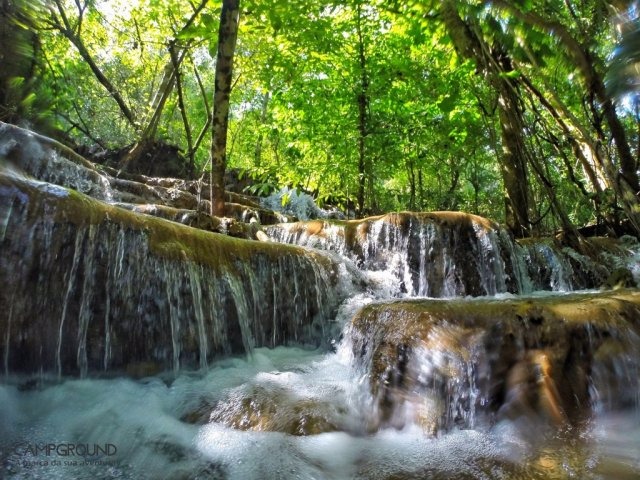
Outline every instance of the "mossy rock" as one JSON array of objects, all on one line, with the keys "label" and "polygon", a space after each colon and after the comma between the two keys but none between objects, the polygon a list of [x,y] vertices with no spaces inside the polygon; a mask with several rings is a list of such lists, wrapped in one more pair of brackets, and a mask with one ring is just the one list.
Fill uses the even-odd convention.
[{"label": "mossy rock", "polygon": [[631,271],[627,268],[621,267],[613,270],[605,282],[603,288],[615,289],[626,288],[633,288],[637,287],[635,280]]},{"label": "mossy rock", "polygon": [[211,413],[210,421],[221,423],[229,427],[241,430],[264,431],[272,431],[286,433],[290,435],[301,436],[314,435],[327,432],[339,431],[339,427],[335,419],[336,413],[333,405],[309,398],[298,398],[284,388],[254,386],[246,392],[234,392],[229,399],[219,404]]},{"label": "mossy rock", "polygon": [[[159,140],[147,142],[136,159],[125,166],[125,170],[130,173],[152,177],[169,177],[186,178],[192,175],[187,159],[182,154],[179,147],[167,143]],[[129,145],[119,149],[101,151],[92,156],[91,160],[105,165],[114,168],[122,169],[121,161],[133,147],[133,145]]]},{"label": "mossy rock", "polygon": [[398,274],[399,290],[411,296],[441,297],[446,296],[474,296],[489,295],[505,291],[517,291],[516,277],[513,273],[508,234],[495,223],[481,217],[460,212],[399,212],[357,220],[318,220],[265,227],[265,231],[271,236],[283,242],[336,251],[348,257],[364,270],[385,270],[391,268],[390,259],[399,260],[403,274]]},{"label": "mossy rock", "polygon": [[[5,358],[10,372],[34,373],[38,371],[81,376],[98,372],[144,375],[150,370],[136,366],[148,364],[161,371],[203,367],[221,355],[249,352],[254,347],[295,344],[316,347],[329,342],[333,315],[339,299],[335,288],[338,266],[328,257],[295,246],[246,240],[190,227],[164,219],[132,212],[65,188],[0,172],[1,237],[0,282],[7,287],[0,290],[0,310],[12,313],[0,317],[0,331],[7,332],[0,346],[0,357]],[[229,232],[244,236],[246,231]]]}]

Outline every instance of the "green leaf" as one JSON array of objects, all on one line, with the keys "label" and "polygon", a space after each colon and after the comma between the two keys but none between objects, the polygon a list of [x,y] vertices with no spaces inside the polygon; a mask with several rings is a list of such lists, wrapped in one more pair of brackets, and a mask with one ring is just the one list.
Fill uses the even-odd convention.
[{"label": "green leaf", "polygon": [[502,72],[501,71],[500,76],[504,78],[515,79],[519,78],[521,76],[521,72],[518,70],[511,70],[513,71],[506,72]]},{"label": "green leaf", "polygon": [[457,102],[457,98],[452,95],[445,95],[442,100],[438,104],[438,108],[444,113],[448,113],[454,110],[456,106]]}]

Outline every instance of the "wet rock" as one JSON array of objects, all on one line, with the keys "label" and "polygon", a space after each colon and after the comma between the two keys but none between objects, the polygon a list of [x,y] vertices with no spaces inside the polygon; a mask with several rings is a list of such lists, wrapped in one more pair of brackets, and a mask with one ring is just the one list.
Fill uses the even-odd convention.
[{"label": "wet rock", "polygon": [[275,431],[297,436],[312,435],[339,430],[336,418],[339,414],[334,405],[309,398],[299,398],[284,388],[266,388],[262,386],[255,386],[248,391],[240,390],[232,393],[228,399],[220,403],[212,412],[209,421],[221,423],[229,427],[241,430],[266,431]]},{"label": "wet rock", "polygon": [[216,217],[202,211],[198,211],[185,209],[179,209],[163,205],[151,204],[130,204],[117,202],[113,204],[123,208],[138,213],[149,215],[168,220],[199,229],[223,234],[238,238],[251,240],[256,239],[259,228],[259,222],[254,222],[247,223],[228,217]]},{"label": "wet rock", "polygon": [[611,266],[611,257],[621,259],[625,257],[624,252],[617,250],[616,240],[606,239],[594,239],[584,240],[580,245],[580,251],[564,246],[557,239],[547,238],[529,238],[518,241],[529,278],[534,289],[539,290],[567,291],[594,288],[600,286],[609,274]]},{"label": "wet rock", "polygon": [[614,289],[623,288],[633,288],[637,287],[635,280],[631,271],[627,268],[622,267],[614,270],[609,276],[602,287],[607,288]]},{"label": "wet rock", "polygon": [[[153,205],[157,207],[147,213],[167,218],[162,212],[163,208],[194,212],[210,212],[210,187],[205,181],[147,176],[151,174],[166,174],[175,173],[169,164],[167,172],[155,171],[165,167],[155,167],[144,170],[146,174],[125,172],[109,166],[110,162],[104,165],[93,164],[76,153],[52,140],[13,126],[0,123],[0,158],[7,159],[16,167],[28,174],[40,180],[71,188],[100,200],[123,205]],[[270,224],[286,221],[282,215],[262,207],[257,198],[233,192],[225,192],[227,205],[225,215],[239,222],[249,223],[253,220],[263,224]],[[170,146],[157,144],[153,155],[174,155]],[[57,144],[61,153],[55,150]]]},{"label": "wet rock", "polygon": [[[169,144],[165,142],[156,140],[147,142],[135,160],[130,162],[125,166],[124,170],[131,173],[157,177],[173,177],[186,178],[192,174],[187,160],[180,151],[179,147]],[[133,147],[133,144],[116,150],[102,150],[95,152],[91,155],[91,160],[111,167],[120,169],[122,160]]]},{"label": "wet rock", "polygon": [[143,378],[153,376],[161,373],[162,369],[162,365],[158,362],[146,361],[142,361],[138,362],[133,362],[126,365],[126,374],[133,378]]},{"label": "wet rock", "polygon": [[200,425],[208,423],[212,412],[215,408],[216,402],[208,399],[203,398],[198,401],[196,405],[186,410],[180,417],[181,421],[189,424]]},{"label": "wet rock", "polygon": [[381,426],[403,427],[407,423],[418,423],[431,433],[457,426],[468,428],[479,422],[491,422],[504,418],[514,419],[522,418],[555,426],[577,423],[590,413],[596,400],[613,409],[632,402],[638,387],[637,375],[640,371],[640,292],[631,289],[617,292],[522,299],[439,300],[399,301],[365,306],[353,320],[353,350],[361,369],[369,375],[370,389],[376,400],[372,414]]},{"label": "wet rock", "polygon": [[441,297],[494,295],[498,293],[528,293],[539,290],[567,291],[600,287],[615,268],[631,268],[640,276],[640,271],[637,267],[640,245],[635,238],[628,246],[623,240],[596,238],[581,241],[577,250],[564,246],[556,239],[536,238],[515,241],[503,228],[485,218],[458,212],[438,212],[424,213],[403,212],[351,221],[317,220],[275,225],[265,228],[266,233],[277,241],[334,251],[348,257],[364,270],[385,270],[393,274],[398,280],[398,296],[418,296]]}]

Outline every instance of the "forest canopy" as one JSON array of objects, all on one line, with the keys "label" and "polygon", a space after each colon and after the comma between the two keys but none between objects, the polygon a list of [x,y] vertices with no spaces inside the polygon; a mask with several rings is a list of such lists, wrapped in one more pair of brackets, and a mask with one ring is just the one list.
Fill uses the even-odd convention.
[{"label": "forest canopy", "polygon": [[616,229],[622,222],[629,232],[640,233],[640,108],[639,97],[640,34],[637,2],[592,0],[494,1],[234,0],[2,0],[0,98],[0,120],[51,132],[73,147],[134,152],[140,142],[159,141],[178,147],[188,165],[188,175],[198,177],[211,169],[217,61],[226,32],[220,31],[222,5],[236,6],[238,31],[234,40],[224,166],[251,180],[248,193],[264,195],[286,186],[310,193],[321,204],[330,204],[358,216],[396,210],[463,210],[504,222],[517,237],[595,225]]}]

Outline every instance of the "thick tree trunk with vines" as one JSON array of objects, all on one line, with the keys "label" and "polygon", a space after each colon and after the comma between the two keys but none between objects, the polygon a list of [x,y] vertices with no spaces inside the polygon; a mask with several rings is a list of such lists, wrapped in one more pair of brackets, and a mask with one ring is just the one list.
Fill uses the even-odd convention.
[{"label": "thick tree trunk with vines", "polygon": [[524,122],[518,94],[515,86],[502,73],[510,70],[507,58],[499,52],[491,51],[489,47],[458,14],[455,0],[446,0],[441,3],[442,16],[446,27],[456,49],[461,57],[475,61],[478,69],[499,95],[498,105],[503,153],[501,161],[501,170],[505,191],[505,218],[508,228],[518,237],[528,236],[530,232],[528,179],[527,174],[527,148],[524,136]]},{"label": "thick tree trunk with vines", "polygon": [[223,0],[222,5],[218,43],[218,49],[215,76],[215,84],[213,108],[211,158],[212,163],[210,181],[211,215],[224,216],[225,204],[225,178],[229,103],[232,84],[233,63],[239,23],[239,0]]},{"label": "thick tree trunk with vines", "polygon": [[527,170],[527,147],[523,136],[524,126],[520,101],[513,85],[508,84],[509,80],[492,74],[491,82],[499,92],[498,109],[501,128],[503,154],[501,169],[507,198],[505,203],[507,226],[517,237],[524,237],[530,234],[528,175]]},{"label": "thick tree trunk with vines", "polygon": [[568,54],[574,63],[581,75],[594,107],[599,108],[605,120],[616,148],[617,156],[616,160],[610,158],[603,162],[603,168],[620,202],[636,232],[640,233],[640,180],[638,176],[637,164],[631,152],[624,127],[617,114],[613,100],[607,93],[602,75],[596,69],[593,52],[577,40],[565,26],[554,19],[547,18],[534,11],[523,11],[515,3],[502,0],[493,0],[489,3],[494,7],[507,11],[515,17],[526,23],[549,33],[560,39]]}]

